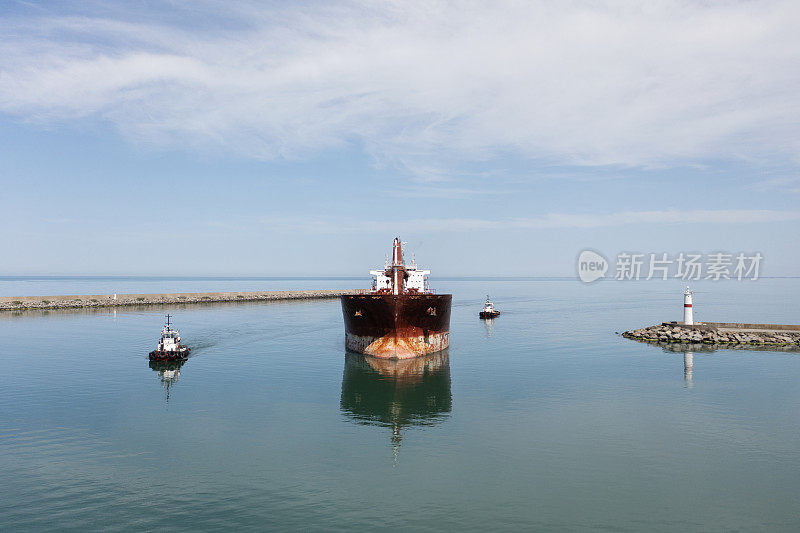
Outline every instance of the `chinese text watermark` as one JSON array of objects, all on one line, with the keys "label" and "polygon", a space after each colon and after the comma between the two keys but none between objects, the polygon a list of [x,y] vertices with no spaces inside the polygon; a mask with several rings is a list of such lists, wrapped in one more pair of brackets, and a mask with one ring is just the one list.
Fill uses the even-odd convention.
[{"label": "chinese text watermark", "polygon": [[[716,281],[723,280],[758,280],[763,257],[760,252],[750,253],[741,252],[737,253],[716,252],[707,254],[679,252],[676,256],[665,253],[634,253],[622,252],[617,255],[613,271],[615,280],[625,280],[678,279],[687,281],[704,279]],[[579,279],[588,283],[604,277],[609,268],[609,262],[600,254],[591,250],[584,250],[579,254],[577,267]]]}]

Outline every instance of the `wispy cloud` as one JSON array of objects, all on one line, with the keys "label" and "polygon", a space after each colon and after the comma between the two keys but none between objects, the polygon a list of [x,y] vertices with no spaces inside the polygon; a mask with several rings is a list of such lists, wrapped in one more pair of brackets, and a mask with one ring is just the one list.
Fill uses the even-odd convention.
[{"label": "wispy cloud", "polygon": [[666,224],[744,224],[796,221],[800,220],[800,212],[769,210],[670,210],[653,211],[627,211],[599,214],[565,213],[552,213],[537,217],[498,219],[464,218],[418,219],[384,221],[368,220],[356,220],[332,217],[297,217],[277,216],[261,217],[257,220],[266,228],[275,231],[296,233],[338,234],[349,233],[365,234],[377,232],[385,233],[387,226],[406,233],[416,232],[425,233],[446,233],[505,230],[541,230],[578,228],[583,229],[631,225]]},{"label": "wispy cloud", "polygon": [[761,192],[777,192],[800,194],[800,177],[780,177],[759,181],[754,183],[749,186],[750,189]]},{"label": "wispy cloud", "polygon": [[[564,164],[652,166],[709,159],[797,155],[800,132],[800,4],[792,1],[707,3],[674,0],[642,3],[598,2],[343,2],[336,4],[294,4],[278,9],[251,3],[204,2],[187,4],[185,16],[142,17],[124,7],[102,9],[106,16],[31,14],[6,17],[0,30],[0,111],[44,124],[94,119],[110,122],[129,138],[149,143],[233,150],[255,158],[291,157],[358,143],[381,162],[399,166],[424,181],[448,179],[436,161],[482,160],[508,151],[527,158]],[[195,8],[219,14],[224,23],[185,24]]]},{"label": "wispy cloud", "polygon": [[445,199],[447,200],[480,197],[509,195],[510,191],[504,188],[444,186],[440,186],[425,184],[414,184],[410,185],[403,185],[389,193],[398,197],[411,198]]}]

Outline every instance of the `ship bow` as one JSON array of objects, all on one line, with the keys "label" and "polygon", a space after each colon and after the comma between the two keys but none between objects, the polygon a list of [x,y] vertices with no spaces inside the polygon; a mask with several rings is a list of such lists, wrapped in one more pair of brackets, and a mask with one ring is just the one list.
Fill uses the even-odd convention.
[{"label": "ship bow", "polygon": [[346,348],[351,351],[381,358],[394,359],[407,359],[441,351],[449,347],[449,329],[452,295],[416,294],[393,295],[389,294],[370,294],[368,295],[348,295],[341,298],[345,330],[345,338]]}]

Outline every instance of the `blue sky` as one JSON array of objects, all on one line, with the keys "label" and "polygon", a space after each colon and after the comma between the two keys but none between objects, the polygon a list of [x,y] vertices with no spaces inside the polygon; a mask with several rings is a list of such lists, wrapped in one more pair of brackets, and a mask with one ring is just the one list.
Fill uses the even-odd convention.
[{"label": "blue sky", "polygon": [[577,253],[589,247],[612,257],[619,252],[762,252],[762,275],[798,275],[800,215],[800,6],[794,2],[510,3],[460,2],[340,3],[84,2],[79,5],[2,1],[0,9],[0,245],[4,251],[0,274],[241,275],[361,275],[381,263],[394,235],[401,235],[421,263],[440,275],[574,275]]}]

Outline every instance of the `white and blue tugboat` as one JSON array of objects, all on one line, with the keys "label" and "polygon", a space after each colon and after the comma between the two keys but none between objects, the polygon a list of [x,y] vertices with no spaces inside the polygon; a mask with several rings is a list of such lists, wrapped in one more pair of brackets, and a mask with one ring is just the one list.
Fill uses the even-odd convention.
[{"label": "white and blue tugboat", "polygon": [[151,361],[169,361],[182,360],[187,358],[190,351],[189,347],[181,344],[181,340],[179,332],[171,328],[170,321],[170,314],[166,315],[167,320],[166,325],[162,328],[161,336],[156,349],[148,354]]}]

